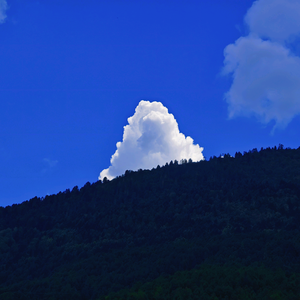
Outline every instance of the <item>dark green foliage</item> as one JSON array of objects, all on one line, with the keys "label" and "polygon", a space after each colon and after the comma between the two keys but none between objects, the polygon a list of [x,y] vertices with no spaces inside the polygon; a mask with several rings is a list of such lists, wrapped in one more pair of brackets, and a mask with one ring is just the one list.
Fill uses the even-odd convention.
[{"label": "dark green foliage", "polygon": [[[79,190],[77,186],[60,194],[38,198],[5,208],[0,207],[0,299],[94,299],[125,288],[129,289],[138,281],[141,285],[176,272],[190,270],[210,265],[214,268],[249,270],[272,273],[272,270],[280,270],[283,278],[299,277],[300,271],[300,151],[281,147],[258,151],[254,149],[243,154],[237,153],[233,159],[228,154],[197,163],[185,161],[180,164],[176,161],[149,171],[128,171],[122,176],[111,181],[88,183]],[[268,294],[264,299],[293,299],[280,294],[274,296]],[[251,300],[253,292],[245,291]],[[254,264],[265,267],[255,269]],[[191,293],[186,290],[182,293]]]},{"label": "dark green foliage", "polygon": [[102,299],[109,300],[152,299],[171,300],[175,299],[190,300],[232,299],[234,300],[247,299],[259,300],[262,299],[299,299],[300,295],[300,274],[285,274],[281,269],[273,270],[260,266],[252,266],[248,267],[235,265],[227,266],[202,264],[200,268],[187,271],[176,272],[173,276],[161,276],[154,280],[143,284],[138,283],[129,289],[125,289],[115,293],[111,293]]}]

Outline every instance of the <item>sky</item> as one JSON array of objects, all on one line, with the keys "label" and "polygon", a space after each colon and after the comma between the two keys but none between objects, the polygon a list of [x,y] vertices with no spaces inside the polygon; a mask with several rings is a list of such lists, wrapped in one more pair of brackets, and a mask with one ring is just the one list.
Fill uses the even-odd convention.
[{"label": "sky", "polygon": [[22,202],[36,196],[43,197],[105,178],[113,178],[124,173],[126,169],[150,169],[175,159],[191,158],[196,161],[228,153],[232,155],[255,148],[272,147],[279,144],[293,148],[299,148],[300,107],[300,0],[228,0],[194,1],[190,0],[136,1],[105,0],[101,1],[55,0],[0,0],[0,207]]}]

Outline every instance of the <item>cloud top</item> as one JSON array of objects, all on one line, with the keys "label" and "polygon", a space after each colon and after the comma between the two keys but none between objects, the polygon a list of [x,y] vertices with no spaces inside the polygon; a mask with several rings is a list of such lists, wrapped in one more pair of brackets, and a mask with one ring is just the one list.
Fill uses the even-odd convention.
[{"label": "cloud top", "polygon": [[193,144],[193,139],[179,132],[178,124],[173,115],[169,113],[167,108],[161,103],[156,101],[152,102],[142,100],[136,108],[133,116],[128,119],[128,125],[124,126],[123,141],[116,144],[117,148],[116,152],[111,157],[111,164],[109,168],[103,170],[100,174],[99,179],[101,180],[105,177],[111,179],[122,174],[127,170],[150,169],[158,165],[162,165],[172,160],[191,159],[194,161],[199,161],[204,159],[202,152],[203,148],[198,145]]},{"label": "cloud top", "polygon": [[224,63],[223,74],[230,74],[233,80],[230,90],[225,94],[225,98],[228,104],[229,118],[240,116],[256,116],[259,121],[263,123],[267,123],[273,120],[275,124],[274,128],[284,128],[296,115],[300,113],[300,58],[292,52],[288,45],[288,43],[300,35],[300,0],[257,0],[248,11],[245,17],[245,22],[249,25],[250,32],[248,36],[239,38],[235,43],[227,46],[224,51]]},{"label": "cloud top", "polygon": [[6,11],[8,7],[6,0],[0,0],[0,24],[5,22],[7,16],[6,15]]}]

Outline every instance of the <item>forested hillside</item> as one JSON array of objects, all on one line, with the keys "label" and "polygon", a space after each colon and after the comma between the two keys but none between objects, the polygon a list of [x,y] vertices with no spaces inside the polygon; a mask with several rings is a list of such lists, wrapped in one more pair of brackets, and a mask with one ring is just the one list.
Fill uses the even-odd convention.
[{"label": "forested hillside", "polygon": [[233,157],[226,155],[195,163],[183,161],[182,163],[172,162],[152,170],[126,171],[125,175],[110,181],[106,180],[84,185],[79,191],[78,187],[40,199],[34,198],[21,204],[0,208],[0,299],[300,299],[300,149],[285,149],[281,146],[270,149],[252,150],[243,154],[238,153]]}]

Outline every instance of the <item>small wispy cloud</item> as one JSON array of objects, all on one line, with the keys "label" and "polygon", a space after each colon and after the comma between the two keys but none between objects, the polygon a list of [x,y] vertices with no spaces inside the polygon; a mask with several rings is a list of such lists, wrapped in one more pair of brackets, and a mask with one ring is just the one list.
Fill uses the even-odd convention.
[{"label": "small wispy cloud", "polygon": [[45,173],[51,170],[57,166],[58,162],[58,160],[52,160],[48,158],[44,158],[43,160],[44,168],[42,169],[42,173]]},{"label": "small wispy cloud", "polygon": [[151,102],[142,100],[136,108],[133,116],[128,119],[128,125],[124,126],[123,141],[116,144],[117,148],[116,152],[111,156],[111,164],[109,168],[103,170],[100,174],[99,179],[106,177],[110,179],[122,174],[127,170],[150,169],[158,165],[162,165],[173,160],[191,159],[194,161],[199,161],[204,159],[202,152],[204,150],[199,145],[195,145],[192,138],[179,132],[178,124],[173,115],[169,113],[167,108],[160,102]]},{"label": "small wispy cloud", "polygon": [[43,160],[49,168],[52,168],[56,166],[58,162],[57,160],[52,160],[48,158],[44,158]]},{"label": "small wispy cloud", "polygon": [[5,22],[6,18],[7,18],[6,11],[8,8],[8,6],[6,0],[0,0],[0,24]]},{"label": "small wispy cloud", "polygon": [[241,37],[234,43],[227,46],[224,51],[224,63],[223,74],[231,74],[233,81],[230,90],[225,94],[225,98],[228,104],[229,114],[229,118],[239,116],[248,116],[255,115],[261,123],[267,123],[274,119],[275,123],[274,128],[283,128],[298,114],[300,114],[300,58],[292,50],[290,46],[292,42],[297,40],[300,36],[300,0],[257,0],[248,11],[245,17],[245,21],[249,28],[249,36]]}]

